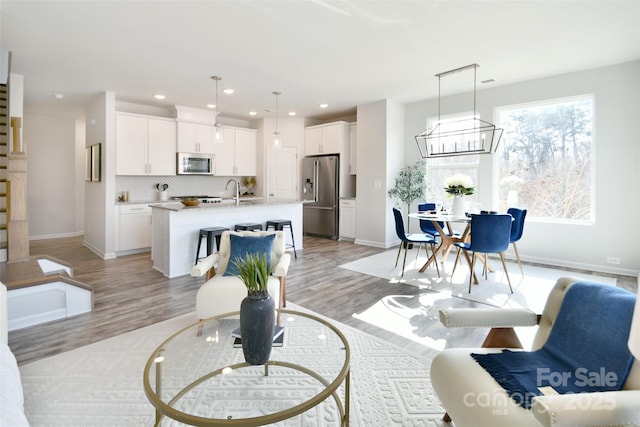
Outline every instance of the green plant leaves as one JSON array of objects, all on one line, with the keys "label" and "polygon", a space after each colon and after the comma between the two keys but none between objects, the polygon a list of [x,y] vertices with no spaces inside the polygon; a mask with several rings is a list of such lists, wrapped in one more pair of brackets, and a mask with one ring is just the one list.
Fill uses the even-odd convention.
[{"label": "green plant leaves", "polygon": [[237,267],[239,273],[237,276],[243,281],[249,293],[258,292],[267,290],[268,279],[271,274],[271,269],[267,260],[266,254],[250,253],[243,258],[238,257],[230,261]]}]

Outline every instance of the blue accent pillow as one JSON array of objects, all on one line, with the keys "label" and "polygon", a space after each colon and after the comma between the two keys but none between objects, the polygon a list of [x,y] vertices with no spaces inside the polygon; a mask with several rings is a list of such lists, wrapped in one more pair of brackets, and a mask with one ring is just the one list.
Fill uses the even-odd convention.
[{"label": "blue accent pillow", "polygon": [[243,236],[232,234],[230,236],[230,245],[231,249],[228,266],[223,276],[235,276],[239,274],[239,271],[233,261],[237,258],[244,258],[247,254],[251,253],[266,254],[267,260],[267,264],[270,265],[271,261],[271,254],[273,243],[275,238],[275,234],[260,236]]}]

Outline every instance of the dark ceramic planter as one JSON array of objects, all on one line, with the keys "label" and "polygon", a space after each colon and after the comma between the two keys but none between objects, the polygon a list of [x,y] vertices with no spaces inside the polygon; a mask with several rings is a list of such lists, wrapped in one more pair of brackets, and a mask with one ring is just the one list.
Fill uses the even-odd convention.
[{"label": "dark ceramic planter", "polygon": [[249,365],[263,365],[268,362],[272,349],[273,333],[275,322],[274,312],[275,308],[274,301],[268,293],[266,291],[262,292],[249,294],[243,299],[240,309],[240,323],[242,342],[242,347],[245,360]]}]

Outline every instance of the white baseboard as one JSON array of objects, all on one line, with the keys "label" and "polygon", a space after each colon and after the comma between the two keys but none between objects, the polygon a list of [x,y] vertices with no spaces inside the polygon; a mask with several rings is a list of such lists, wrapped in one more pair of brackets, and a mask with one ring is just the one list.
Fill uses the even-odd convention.
[{"label": "white baseboard", "polygon": [[69,237],[75,237],[80,236],[84,234],[84,231],[78,231],[74,232],[57,234],[44,235],[34,236],[29,236],[29,240],[40,240],[51,239]]}]

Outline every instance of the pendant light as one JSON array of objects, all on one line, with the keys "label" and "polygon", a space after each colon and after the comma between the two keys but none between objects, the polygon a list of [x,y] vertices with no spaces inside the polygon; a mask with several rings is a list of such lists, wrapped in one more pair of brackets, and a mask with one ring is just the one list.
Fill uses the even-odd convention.
[{"label": "pendant light", "polygon": [[275,91],[271,93],[275,96],[275,123],[276,123],[274,135],[273,144],[272,144],[274,148],[278,148],[281,146],[281,142],[279,129],[278,122],[278,97],[282,93],[278,91]]},{"label": "pendant light", "polygon": [[[476,154],[494,154],[500,141],[503,129],[498,128],[493,124],[479,119],[476,113],[476,72],[479,64],[473,64],[436,74],[438,78],[438,122],[432,128],[421,133],[415,137],[420,153],[423,158],[441,157]],[[441,78],[456,73],[472,69],[474,73],[473,100],[473,116],[469,119],[452,120],[444,124],[440,119],[440,108],[441,96],[440,92]]]},{"label": "pendant light", "polygon": [[223,143],[223,131],[222,126],[219,122],[220,106],[218,98],[218,83],[222,78],[218,76],[214,76],[210,77],[216,82],[216,90],[215,94],[216,110],[214,125],[215,131],[215,143]]}]

